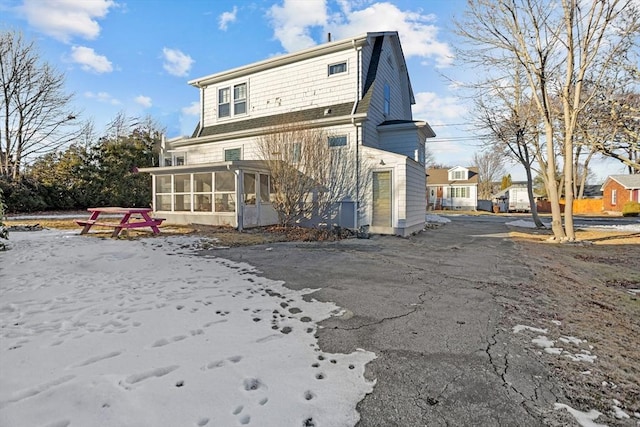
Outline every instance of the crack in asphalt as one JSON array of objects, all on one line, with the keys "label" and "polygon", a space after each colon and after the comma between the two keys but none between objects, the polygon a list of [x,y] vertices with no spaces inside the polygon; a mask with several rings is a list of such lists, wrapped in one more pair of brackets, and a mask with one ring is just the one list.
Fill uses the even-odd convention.
[{"label": "crack in asphalt", "polygon": [[506,379],[509,368],[508,352],[505,352],[502,358],[503,364],[502,368],[492,354],[492,348],[498,343],[496,338],[500,331],[496,330],[487,341],[487,346],[485,351],[496,375],[501,379],[502,385],[508,392],[513,391],[521,398],[519,404],[530,416],[538,416],[540,415],[527,405],[527,402],[535,403],[538,399],[538,389],[540,386],[540,382],[534,379],[535,387],[533,388],[535,396],[529,397],[519,390],[510,382]]},{"label": "crack in asphalt", "polygon": [[[350,327],[346,327],[335,325],[333,329],[348,331],[358,330],[370,327],[379,325],[383,323],[391,320],[395,320],[407,317],[417,312],[422,306],[425,302],[426,295],[430,291],[427,289],[418,295],[418,303],[414,303],[414,308],[405,313],[399,315],[383,317],[375,322],[371,322],[363,324],[358,326]],[[406,274],[412,274],[411,272]]]}]

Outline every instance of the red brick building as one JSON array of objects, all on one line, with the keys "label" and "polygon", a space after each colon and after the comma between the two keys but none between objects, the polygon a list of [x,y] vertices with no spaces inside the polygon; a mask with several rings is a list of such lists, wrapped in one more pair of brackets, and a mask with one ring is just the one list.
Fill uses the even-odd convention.
[{"label": "red brick building", "polygon": [[621,212],[625,203],[629,201],[640,202],[640,174],[633,175],[609,175],[602,186],[603,196],[603,211]]}]

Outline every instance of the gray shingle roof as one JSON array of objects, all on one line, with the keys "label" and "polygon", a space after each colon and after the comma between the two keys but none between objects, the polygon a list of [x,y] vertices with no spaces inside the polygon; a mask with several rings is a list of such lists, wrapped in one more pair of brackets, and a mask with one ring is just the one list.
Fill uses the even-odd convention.
[{"label": "gray shingle roof", "polygon": [[356,113],[367,113],[369,109],[372,97],[374,91],[378,68],[379,60],[381,55],[384,36],[377,37],[373,48],[368,70],[363,90],[363,95],[356,108]]},{"label": "gray shingle roof", "polygon": [[[199,131],[199,123],[191,138],[225,134],[247,130],[265,128],[273,126],[298,123],[335,117],[350,116],[353,106],[352,102],[318,107],[280,114],[235,121],[218,124],[206,127]],[[330,111],[327,115],[324,113]]]},{"label": "gray shingle roof", "polygon": [[625,175],[611,175],[607,178],[613,179],[618,182],[626,188],[629,189],[633,189],[640,188],[640,174],[635,174],[631,175],[627,174]]}]

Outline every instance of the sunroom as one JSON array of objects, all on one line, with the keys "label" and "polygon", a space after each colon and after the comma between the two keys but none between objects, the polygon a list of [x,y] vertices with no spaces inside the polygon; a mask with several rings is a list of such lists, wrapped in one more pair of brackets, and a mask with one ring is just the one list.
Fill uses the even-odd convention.
[{"label": "sunroom", "polygon": [[141,168],[139,172],[146,172],[152,174],[153,209],[157,215],[166,218],[167,223],[180,224],[198,224],[231,226],[239,229],[278,223],[278,216],[271,203],[271,192],[270,175],[263,161],[236,160],[215,163],[147,168]]}]

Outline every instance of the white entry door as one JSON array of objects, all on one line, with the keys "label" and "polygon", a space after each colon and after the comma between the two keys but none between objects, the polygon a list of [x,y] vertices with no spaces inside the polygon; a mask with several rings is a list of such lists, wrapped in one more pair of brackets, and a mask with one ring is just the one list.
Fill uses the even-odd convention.
[{"label": "white entry door", "polygon": [[256,190],[257,184],[256,182],[257,174],[244,172],[243,175],[243,189],[244,193],[243,210],[243,226],[248,227],[257,226],[259,223],[259,203],[257,199],[257,194]]}]

